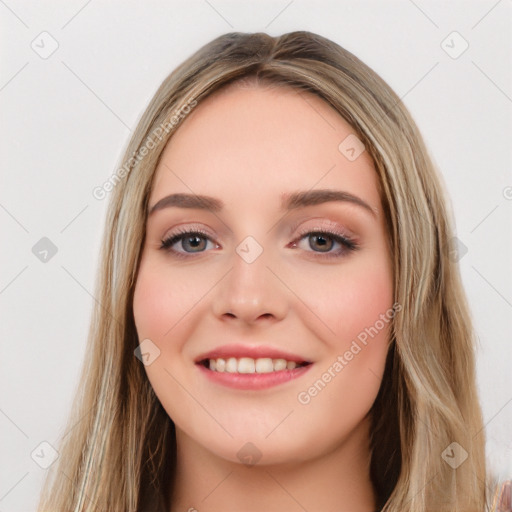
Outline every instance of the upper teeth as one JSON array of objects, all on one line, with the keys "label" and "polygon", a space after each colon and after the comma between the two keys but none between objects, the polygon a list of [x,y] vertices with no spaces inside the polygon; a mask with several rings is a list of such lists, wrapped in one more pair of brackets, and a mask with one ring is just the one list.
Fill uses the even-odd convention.
[{"label": "upper teeth", "polygon": [[297,367],[297,363],[293,361],[288,361],[284,359],[279,359],[263,358],[255,359],[247,357],[237,358],[232,357],[227,359],[220,358],[214,359],[209,359],[209,369],[217,372],[240,373],[267,373],[275,371],[279,371],[287,369],[291,370]]}]

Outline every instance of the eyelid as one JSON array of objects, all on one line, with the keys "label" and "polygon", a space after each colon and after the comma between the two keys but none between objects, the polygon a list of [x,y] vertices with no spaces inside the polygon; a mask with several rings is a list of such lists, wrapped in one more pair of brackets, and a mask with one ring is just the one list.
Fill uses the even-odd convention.
[{"label": "eyelid", "polygon": [[347,238],[355,243],[359,244],[359,237],[351,230],[331,220],[323,218],[313,218],[315,219],[300,220],[295,222],[290,228],[289,236],[292,236],[300,224],[304,223],[305,224],[310,221],[314,221],[315,225],[302,228],[298,231],[302,235],[317,231],[327,231],[340,236]]},{"label": "eyelid", "polygon": [[185,223],[176,226],[167,232],[162,236],[162,240],[166,240],[179,234],[191,232],[197,232],[213,240],[215,236],[212,232],[206,229],[201,225],[196,224],[192,223],[192,224]]},{"label": "eyelid", "polygon": [[[317,217],[319,218],[305,219],[300,219],[296,221],[289,227],[287,237],[291,237],[297,229],[300,224],[310,221],[316,222],[315,227],[308,227],[300,230],[300,234],[303,235],[316,230],[333,230],[335,234],[347,237],[357,242],[359,237],[351,230],[344,227],[340,227],[339,224],[328,219]],[[162,236],[162,240],[165,240],[182,233],[197,232],[202,234],[214,241],[216,237],[213,233],[199,224],[193,223],[192,224],[184,223],[176,226],[167,232]],[[319,224],[323,222],[323,226]]]}]

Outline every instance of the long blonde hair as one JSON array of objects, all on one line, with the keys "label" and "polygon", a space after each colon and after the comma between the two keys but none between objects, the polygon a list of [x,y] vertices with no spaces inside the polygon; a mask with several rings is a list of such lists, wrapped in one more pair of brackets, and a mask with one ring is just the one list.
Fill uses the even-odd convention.
[{"label": "long blonde hair", "polygon": [[[139,344],[133,318],[132,299],[145,233],[147,207],[155,170],[162,150],[187,113],[206,97],[230,83],[245,78],[315,93],[333,107],[353,128],[373,158],[378,175],[393,257],[395,299],[403,308],[393,321],[392,339],[381,388],[372,410],[371,473],[379,508],[386,512],[483,511],[486,507],[486,479],[483,426],[476,386],[474,352],[475,336],[453,249],[453,230],[440,179],[414,121],[400,99],[378,75],[347,50],[318,35],[302,31],[272,37],[263,33],[229,33],[217,38],[195,53],[164,80],[141,118],[125,151],[123,165],[95,195],[110,195],[87,351],[76,399],[65,436],[61,442],[59,460],[51,467],[41,498],[39,511],[140,511],[152,500],[169,511],[176,453],[174,425],[153,392],[140,360],[133,355]],[[455,469],[446,461],[457,449],[468,458]]]}]

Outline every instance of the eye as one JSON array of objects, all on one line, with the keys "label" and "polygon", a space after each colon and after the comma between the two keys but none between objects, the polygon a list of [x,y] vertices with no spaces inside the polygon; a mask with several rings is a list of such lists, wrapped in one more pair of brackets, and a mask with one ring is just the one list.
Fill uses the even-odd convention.
[{"label": "eye", "polygon": [[[354,240],[345,234],[322,229],[311,231],[307,231],[300,234],[299,243],[297,241],[293,242],[292,247],[298,247],[309,252],[317,253],[317,257],[328,258],[333,258],[345,256],[346,254],[358,249],[359,247]],[[307,239],[307,244],[313,251],[309,251],[299,245],[304,239]],[[335,250],[331,250],[337,246],[339,247]]]},{"label": "eye", "polygon": [[[339,258],[345,256],[349,253],[358,249],[359,245],[348,235],[338,232],[321,229],[301,232],[299,237],[291,245],[292,248],[299,248],[309,253],[313,253],[315,258]],[[219,245],[214,243],[209,235],[205,232],[199,229],[190,230],[182,229],[161,241],[160,249],[168,251],[174,256],[180,258],[186,258],[190,255],[204,253],[208,249],[219,247]],[[305,239],[308,243],[304,244]]]},{"label": "eye", "polygon": [[[213,243],[208,234],[200,230],[181,230],[166,239],[161,241],[160,249],[168,250],[178,257],[187,257],[186,254],[203,253],[208,247],[208,242]],[[172,247],[175,245],[181,245],[182,250]]]}]

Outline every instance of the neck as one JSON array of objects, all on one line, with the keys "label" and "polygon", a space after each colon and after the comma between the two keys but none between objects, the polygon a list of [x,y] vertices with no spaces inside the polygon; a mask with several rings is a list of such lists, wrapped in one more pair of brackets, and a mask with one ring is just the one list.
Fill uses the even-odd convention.
[{"label": "neck", "polygon": [[276,465],[248,466],[223,459],[210,452],[176,427],[177,451],[176,476],[173,487],[172,512],[262,512],[302,511],[315,512],[372,512],[376,509],[374,492],[369,475],[370,450],[369,445],[369,417],[361,424],[334,449],[311,460]]}]

